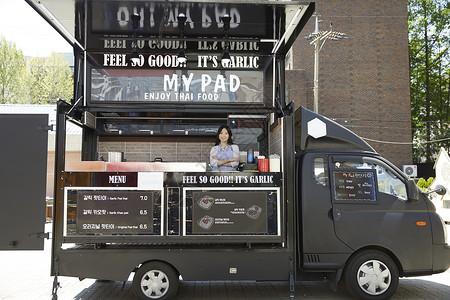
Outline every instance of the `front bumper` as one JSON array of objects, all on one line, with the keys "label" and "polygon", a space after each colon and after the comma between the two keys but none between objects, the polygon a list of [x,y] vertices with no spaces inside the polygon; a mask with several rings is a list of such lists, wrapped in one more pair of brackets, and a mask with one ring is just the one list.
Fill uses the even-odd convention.
[{"label": "front bumper", "polygon": [[433,245],[433,274],[445,272],[446,270],[450,268],[450,246],[447,244],[443,244],[439,245]]}]

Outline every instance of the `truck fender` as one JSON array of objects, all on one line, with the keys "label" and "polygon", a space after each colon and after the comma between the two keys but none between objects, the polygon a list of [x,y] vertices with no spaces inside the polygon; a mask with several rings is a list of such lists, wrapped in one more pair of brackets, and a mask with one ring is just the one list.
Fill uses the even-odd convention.
[{"label": "truck fender", "polygon": [[400,261],[396,255],[389,249],[385,247],[378,245],[369,245],[362,247],[357,250],[353,253],[349,257],[345,263],[344,270],[348,263],[353,256],[360,252],[364,250],[377,250],[384,253],[390,257],[393,260],[397,267],[400,277],[404,276],[403,275],[403,267]]},{"label": "truck fender", "polygon": [[180,274],[180,273],[178,269],[172,264],[167,261],[162,260],[158,259],[152,259],[145,261],[136,266],[132,272],[137,272],[140,267],[145,264],[151,262],[158,262],[166,264],[173,268],[177,273],[179,276]]}]

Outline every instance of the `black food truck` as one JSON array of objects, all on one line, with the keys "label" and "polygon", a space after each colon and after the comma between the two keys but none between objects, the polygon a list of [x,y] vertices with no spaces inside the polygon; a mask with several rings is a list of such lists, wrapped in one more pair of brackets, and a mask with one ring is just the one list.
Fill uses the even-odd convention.
[{"label": "black food truck", "polygon": [[[295,281],[328,278],[333,290],[342,279],[354,297],[362,299],[387,299],[394,294],[400,277],[442,273],[450,267],[450,249],[446,242],[445,227],[428,198],[399,169],[376,153],[366,142],[342,126],[320,115],[288,103],[285,91],[285,61],[291,46],[314,11],[314,4],[295,1],[202,1],[26,0],[29,4],[74,46],[74,100],[57,103],[51,275],[56,277],[52,295],[57,298],[58,276],[126,281],[133,272],[133,289],[141,299],[170,299],[175,297],[180,279],[188,281],[241,280],[288,281],[293,298]],[[16,129],[6,156],[32,157],[25,175],[17,160],[8,160],[2,171],[6,180],[2,193],[8,201],[8,215],[2,215],[2,221],[12,215],[20,225],[2,228],[2,249],[38,249],[43,247],[44,210],[40,199],[45,182],[45,171],[38,170],[45,162],[47,127],[46,117],[2,116],[2,126]],[[217,129],[222,125],[228,125],[239,148],[240,163],[236,171],[217,171],[209,165]],[[66,156],[67,128],[69,122],[82,128],[81,160],[73,161]]]}]

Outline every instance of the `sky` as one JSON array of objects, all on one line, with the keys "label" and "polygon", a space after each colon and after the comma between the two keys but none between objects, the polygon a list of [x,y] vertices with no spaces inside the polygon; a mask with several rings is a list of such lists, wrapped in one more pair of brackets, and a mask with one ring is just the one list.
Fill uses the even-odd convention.
[{"label": "sky", "polygon": [[49,56],[53,52],[72,52],[72,47],[30,6],[23,0],[0,0],[0,35],[4,36],[6,40],[15,42],[17,48],[22,51],[25,56],[42,57]]}]

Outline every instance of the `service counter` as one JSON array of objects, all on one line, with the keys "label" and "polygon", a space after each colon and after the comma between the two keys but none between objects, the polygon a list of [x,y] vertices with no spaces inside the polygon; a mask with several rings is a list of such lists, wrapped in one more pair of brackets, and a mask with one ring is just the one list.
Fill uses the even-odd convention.
[{"label": "service counter", "polygon": [[71,161],[67,162],[66,171],[85,171],[98,172],[109,171],[132,171],[139,172],[152,171],[175,172],[206,172],[206,162],[115,162],[93,161]]},{"label": "service counter", "polygon": [[[109,163],[103,162],[105,169],[93,171],[94,166],[104,168],[97,162],[85,162],[88,171],[65,171],[61,177],[63,196],[63,241],[67,243],[142,243],[146,244],[183,243],[282,243],[282,234],[283,203],[281,193],[281,172],[205,172],[187,171],[181,172],[159,171],[148,171],[147,167],[154,167],[154,163]],[[131,171],[133,166],[138,168]]]}]

